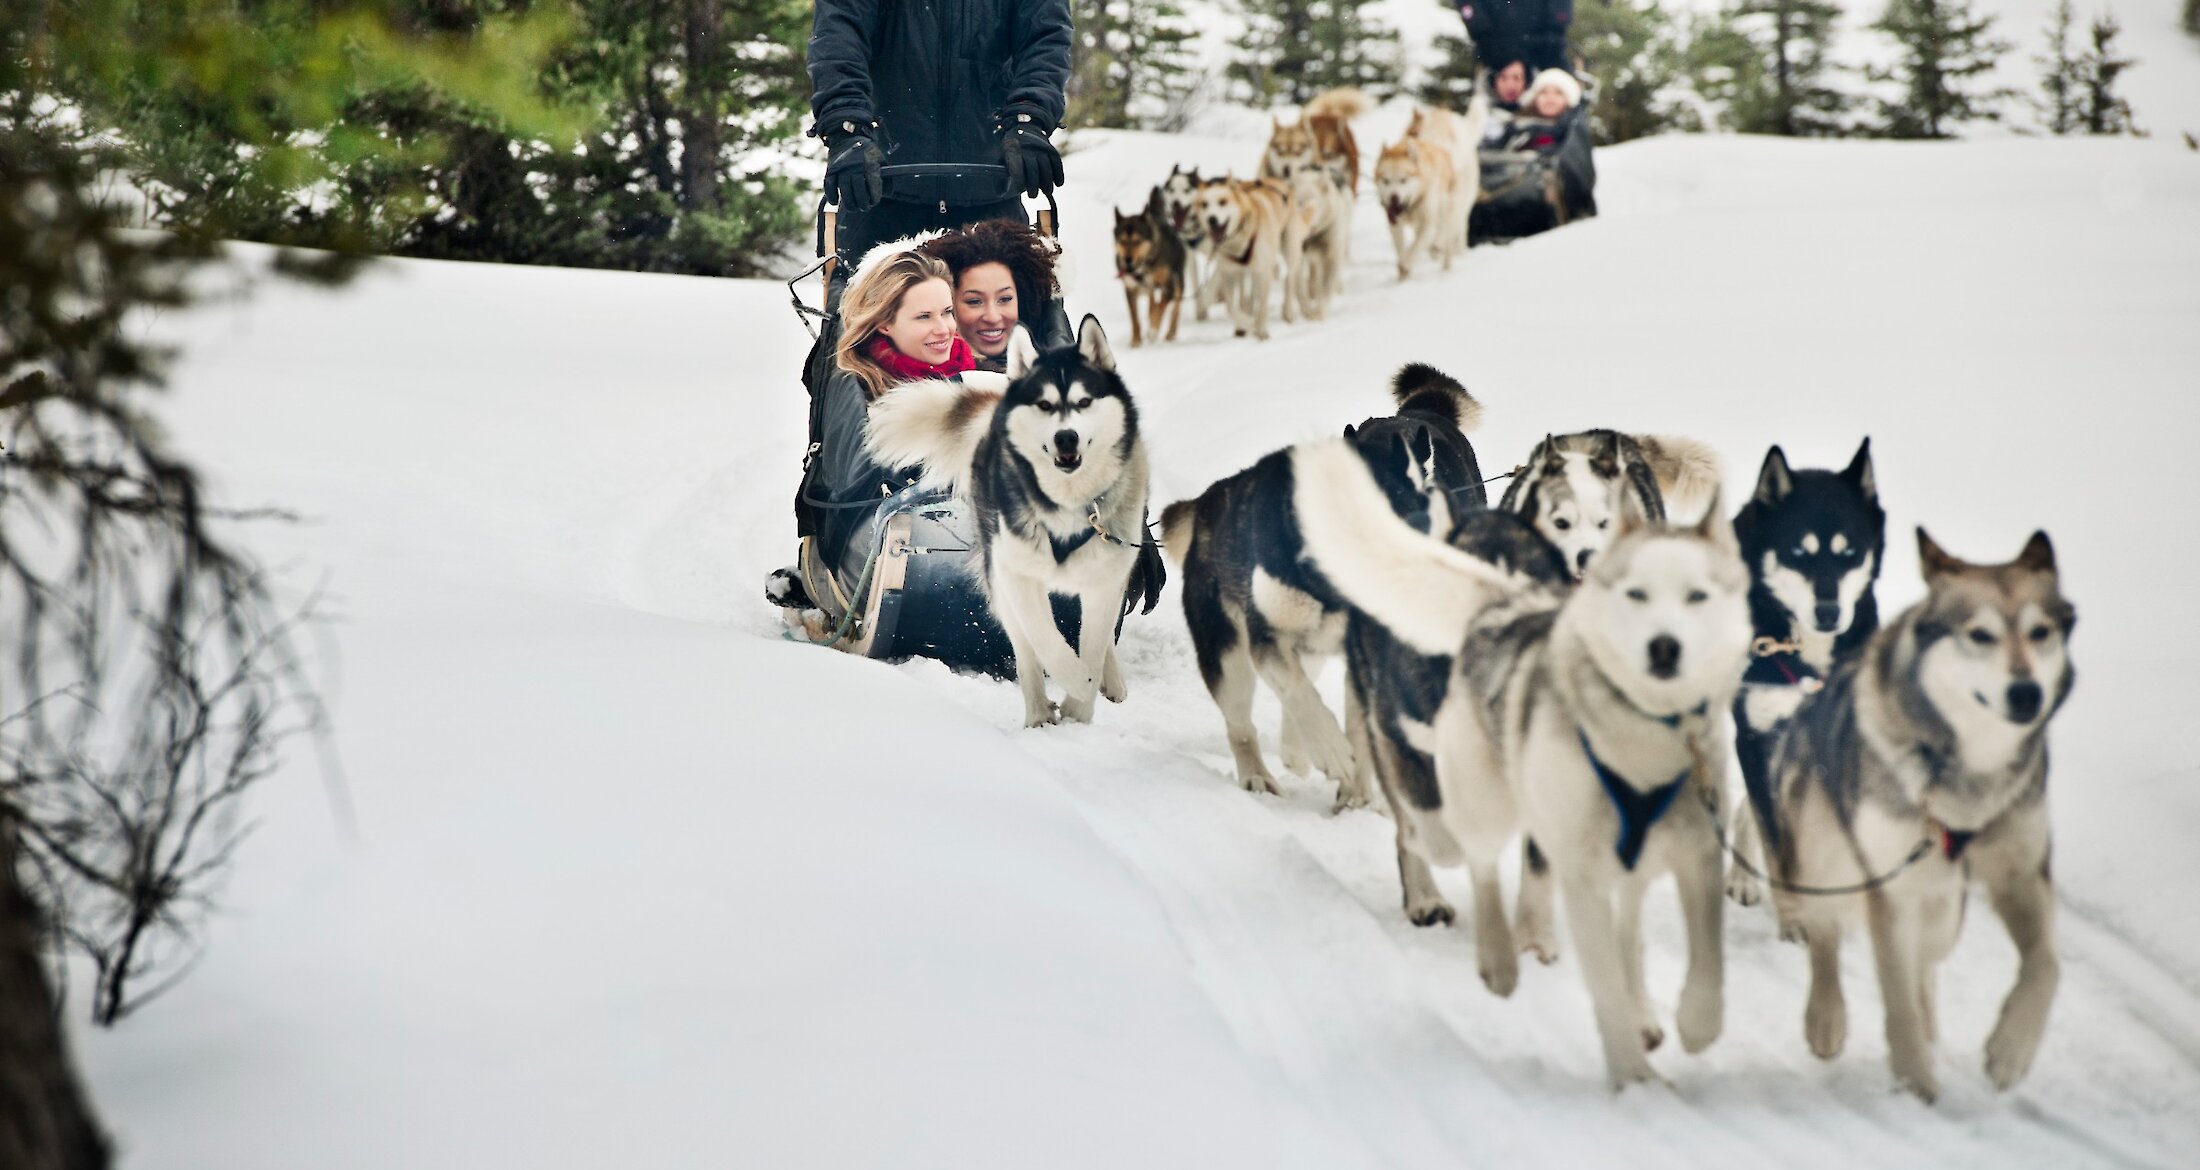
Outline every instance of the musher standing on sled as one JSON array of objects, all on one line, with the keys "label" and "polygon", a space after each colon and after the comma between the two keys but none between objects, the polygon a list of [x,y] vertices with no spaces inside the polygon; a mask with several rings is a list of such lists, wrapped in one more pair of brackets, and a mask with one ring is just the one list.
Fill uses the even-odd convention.
[{"label": "musher standing on sled", "polygon": [[[998,218],[1028,222],[1018,192],[1036,197],[1064,181],[1062,158],[1048,138],[1063,118],[1072,39],[1068,0],[818,0],[808,54],[814,124],[811,131],[830,148],[824,195],[839,206],[836,245],[845,270],[875,245],[919,233]],[[997,183],[898,179],[889,199],[880,167],[927,163],[995,164],[1007,167],[1010,192],[1004,199]]]}]

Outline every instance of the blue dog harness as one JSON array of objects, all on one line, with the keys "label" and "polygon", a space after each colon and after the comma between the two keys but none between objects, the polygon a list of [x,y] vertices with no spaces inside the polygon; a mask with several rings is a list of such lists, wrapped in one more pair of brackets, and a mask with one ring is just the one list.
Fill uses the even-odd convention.
[{"label": "blue dog harness", "polygon": [[[1671,782],[1646,792],[1636,789],[1598,758],[1584,731],[1577,727],[1577,734],[1587,759],[1618,816],[1620,828],[1614,851],[1629,871],[1634,869],[1645,846],[1648,832],[1672,807],[1691,769],[1685,769]],[[1671,726],[1677,726],[1678,718],[1674,716]]]}]

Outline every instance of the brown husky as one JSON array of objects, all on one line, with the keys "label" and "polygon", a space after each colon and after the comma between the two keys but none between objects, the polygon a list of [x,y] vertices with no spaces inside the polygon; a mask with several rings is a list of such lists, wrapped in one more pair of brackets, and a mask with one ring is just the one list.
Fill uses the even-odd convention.
[{"label": "brown husky", "polygon": [[1830,1059],[1842,1049],[1848,1029],[1838,967],[1844,922],[1860,917],[1868,923],[1880,979],[1891,1065],[1898,1083],[1929,1102],[1939,1091],[1933,1065],[1936,968],[1957,942],[1967,884],[1980,881],[2018,949],[2019,972],[1985,1048],[1985,1069],[1997,1087],[2008,1088],[2028,1073],[2059,981],[2047,811],[2046,725],[2070,692],[2074,677],[2067,646],[2076,611],[2061,593],[2054,553],[2045,533],[2035,533],[2013,563],[1975,566],[1948,555],[1920,528],[1917,539],[1928,596],[1882,629],[1802,704],[1774,747],[1771,777],[1776,804],[1763,827],[1776,907],[1785,933],[1808,942],[1812,971],[1805,1035],[1815,1054]]},{"label": "brown husky", "polygon": [[[1185,291],[1185,282],[1190,259],[1184,242],[1169,225],[1162,189],[1156,186],[1144,212],[1128,216],[1116,211],[1114,235],[1116,273],[1125,290],[1132,330],[1131,347],[1144,344],[1140,321],[1142,305],[1149,316],[1148,325],[1156,340],[1176,340]],[[1164,316],[1167,320],[1166,338],[1161,334]]]},{"label": "brown husky", "polygon": [[1299,122],[1288,126],[1272,118],[1272,136],[1262,158],[1259,177],[1289,182],[1300,170],[1338,168],[1346,175],[1351,193],[1356,196],[1359,176],[1359,151],[1349,120],[1365,115],[1373,107],[1369,98],[1358,89],[1327,90],[1307,103]]}]

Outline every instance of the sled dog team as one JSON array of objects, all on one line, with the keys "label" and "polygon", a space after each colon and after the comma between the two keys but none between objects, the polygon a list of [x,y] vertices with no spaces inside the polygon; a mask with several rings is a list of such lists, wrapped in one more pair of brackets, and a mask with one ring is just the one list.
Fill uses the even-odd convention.
[{"label": "sled dog team", "polygon": [[[1343,428],[1342,436],[1278,451],[1161,512],[1161,546],[1181,571],[1183,605],[1200,672],[1221,713],[1238,782],[1252,792],[1277,792],[1250,715],[1257,684],[1280,698],[1285,767],[1318,769],[1337,783],[1339,809],[1382,798],[1393,818],[1405,913],[1420,926],[1454,921],[1431,867],[1466,867],[1479,975],[1494,994],[1512,993],[1522,950],[1554,962],[1560,894],[1613,1087],[1657,1078],[1647,1056],[1667,1034],[1644,985],[1641,913],[1646,887],[1670,872],[1682,905],[1689,959],[1674,1024],[1685,1051],[1704,1050],[1723,1028],[1723,904],[1771,897],[1784,937],[1807,946],[1811,974],[1803,1032],[1817,1056],[1837,1056],[1848,1034],[1838,955],[1845,930],[1862,927],[1876,956],[1893,1075],[1906,1090],[1934,1099],[1935,972],[1958,938],[1968,884],[1982,883],[2018,950],[2018,976],[1985,1047],[1988,1077],[2005,1089],[2031,1066],[2058,982],[2046,800],[2046,727],[2073,685],[2067,642],[2075,619],[2044,532],[2005,564],[1968,563],[1917,530],[1925,598],[1882,624],[1874,596],[1886,531],[1867,440],[1842,471],[1792,468],[1778,446],[1766,454],[1752,496],[1729,522],[1715,454],[1693,440],[1599,430],[1548,436],[1530,452],[1493,508],[1471,440],[1483,408],[1455,379],[1416,363],[1394,378],[1395,413]],[[1125,700],[1112,625],[1145,535],[1148,470],[1136,412],[1098,323],[1087,316],[1073,346],[1040,355],[1018,329],[1003,390],[944,381],[908,385],[875,404],[866,439],[886,464],[916,463],[968,494],[978,514],[985,595],[1013,642],[1027,725],[1092,718],[1096,697]],[[1313,687],[1319,663],[1341,653],[1348,665],[1341,724]],[[1049,618],[1048,594],[1076,595],[1086,619],[1073,647]],[[1517,840],[1523,856],[1514,912],[1503,901],[1498,862]],[[1745,799],[1729,804],[1727,745],[1740,760]]]},{"label": "sled dog team", "polygon": [[[1350,258],[1350,219],[1361,181],[1360,150],[1349,121],[1369,112],[1371,101],[1357,89],[1336,89],[1313,98],[1294,124],[1275,120],[1255,178],[1202,177],[1198,170],[1175,167],[1136,214],[1115,213],[1115,258],[1131,317],[1131,346],[1175,338],[1186,298],[1201,321],[1219,304],[1232,319],[1236,335],[1269,339],[1268,312],[1279,285],[1282,321],[1321,320],[1342,290],[1344,269]],[[1381,146],[1374,168],[1374,187],[1396,247],[1399,280],[1430,258],[1446,271],[1467,246],[1467,221],[1480,191],[1479,144],[1489,115],[1487,96],[1478,88],[1466,114],[1420,106],[1401,141]]]}]

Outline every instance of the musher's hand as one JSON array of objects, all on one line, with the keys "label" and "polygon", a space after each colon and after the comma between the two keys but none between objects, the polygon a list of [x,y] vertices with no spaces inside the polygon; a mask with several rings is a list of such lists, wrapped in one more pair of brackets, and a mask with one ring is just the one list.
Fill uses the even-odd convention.
[{"label": "musher's hand", "polygon": [[878,204],[883,194],[882,166],[883,154],[871,136],[872,127],[849,121],[825,135],[830,152],[824,183],[824,193],[829,201],[844,209],[867,211]]},{"label": "musher's hand", "polygon": [[1027,112],[1006,115],[996,128],[1011,188],[1031,197],[1052,191],[1064,182],[1065,174],[1061,154],[1048,138],[1045,127]]}]

